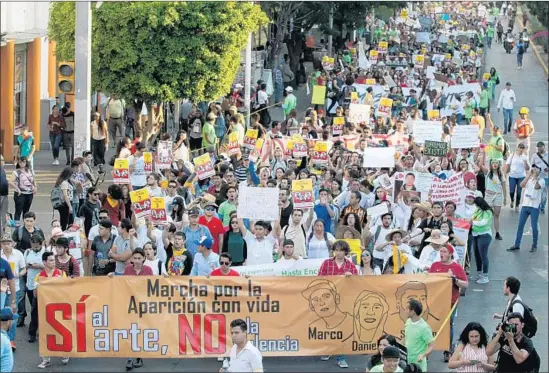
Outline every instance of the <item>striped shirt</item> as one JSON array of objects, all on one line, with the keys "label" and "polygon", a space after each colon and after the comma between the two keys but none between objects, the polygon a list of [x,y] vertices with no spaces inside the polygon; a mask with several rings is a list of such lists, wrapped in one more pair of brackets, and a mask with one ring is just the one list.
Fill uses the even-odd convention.
[{"label": "striped shirt", "polygon": [[[468,343],[464,348],[459,359],[464,360],[475,360],[486,363],[488,362],[488,358],[486,352],[485,346],[478,348],[474,348]],[[456,367],[456,371],[461,372],[485,372],[485,368],[479,367],[475,364],[476,365],[467,365],[457,368]]]}]

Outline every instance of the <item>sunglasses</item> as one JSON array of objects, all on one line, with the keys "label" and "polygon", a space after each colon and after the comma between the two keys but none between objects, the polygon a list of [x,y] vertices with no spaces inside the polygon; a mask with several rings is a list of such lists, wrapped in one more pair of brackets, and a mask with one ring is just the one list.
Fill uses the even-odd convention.
[{"label": "sunglasses", "polygon": [[215,211],[215,208],[213,207],[206,207],[205,210],[208,211]]},{"label": "sunglasses", "polygon": [[231,262],[225,261],[220,261],[220,265],[229,265],[230,263]]},{"label": "sunglasses", "polygon": [[366,254],[363,254],[360,256],[364,257],[368,257],[372,256],[368,253],[364,253]]}]

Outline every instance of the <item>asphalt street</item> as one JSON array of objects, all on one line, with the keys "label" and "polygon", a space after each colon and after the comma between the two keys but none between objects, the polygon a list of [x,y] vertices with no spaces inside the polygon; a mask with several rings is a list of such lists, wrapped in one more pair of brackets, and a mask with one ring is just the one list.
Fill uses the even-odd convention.
[{"label": "asphalt street", "polygon": [[[490,263],[490,284],[478,285],[472,282],[465,297],[461,297],[456,320],[456,335],[469,321],[478,321],[491,333],[497,325],[491,314],[503,311],[506,303],[502,290],[504,278],[511,275],[520,279],[523,283],[520,293],[524,301],[533,309],[539,320],[538,333],[533,340],[542,360],[541,371],[548,371],[548,291],[547,276],[548,254],[547,215],[541,215],[540,222],[542,229],[538,251],[532,254],[528,250],[532,239],[530,226],[526,228],[521,251],[510,253],[505,250],[513,244],[519,214],[506,207],[501,217],[503,241],[493,241],[489,251]],[[498,86],[497,95],[503,89],[506,81],[511,81],[517,97],[516,116],[522,105],[530,107],[531,117],[538,131],[534,135],[535,141],[548,139],[548,94],[545,74],[531,49],[524,57],[524,70],[516,70],[516,56],[506,54],[502,46],[495,43],[487,55],[487,69],[493,66],[499,71],[502,84]],[[53,183],[63,166],[52,166],[51,152],[42,151],[36,154],[35,164],[40,190],[33,203],[32,210],[37,213],[39,226],[48,232],[52,216],[49,194]],[[339,371],[334,358],[325,362],[316,357],[283,358],[264,358],[264,366],[267,371],[289,371],[318,372]],[[214,359],[146,359],[144,367],[136,371],[179,371],[210,372],[217,371],[221,365]],[[49,371],[58,372],[72,371],[83,372],[95,371],[100,372],[124,371],[125,359],[74,358],[66,367],[62,365],[60,359],[53,358]],[[37,371],[40,360],[37,343],[31,344],[27,342],[27,327],[17,329],[17,351],[15,355],[15,372]],[[429,371],[449,371],[442,359],[442,353],[438,351],[431,355],[429,362]],[[363,371],[367,356],[348,356],[349,371]],[[299,110],[305,110],[308,101],[303,88],[298,91]],[[492,115],[495,122],[502,125],[503,115],[495,111],[495,104],[492,104]],[[272,119],[280,120],[280,109],[274,109]],[[508,141],[514,149],[515,141],[509,137]],[[63,151],[59,162],[64,162]],[[113,153],[110,149],[107,158]],[[13,208],[13,199],[9,204]]]}]

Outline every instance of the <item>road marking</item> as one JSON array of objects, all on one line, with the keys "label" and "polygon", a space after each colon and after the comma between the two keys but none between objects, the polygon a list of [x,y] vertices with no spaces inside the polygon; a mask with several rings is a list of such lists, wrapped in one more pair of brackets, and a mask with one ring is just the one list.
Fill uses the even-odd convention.
[{"label": "road marking", "polygon": [[545,258],[544,262],[545,264],[545,269],[535,268],[532,269],[546,282],[549,282],[548,279],[548,268],[549,262],[548,264],[549,256],[549,249],[548,245],[543,245],[543,250]]}]

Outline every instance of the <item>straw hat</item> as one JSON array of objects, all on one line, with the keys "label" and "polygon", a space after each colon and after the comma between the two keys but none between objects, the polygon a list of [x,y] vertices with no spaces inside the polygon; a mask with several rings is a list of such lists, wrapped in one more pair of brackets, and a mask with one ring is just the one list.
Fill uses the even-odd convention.
[{"label": "straw hat", "polygon": [[337,228],[336,233],[336,239],[343,239],[346,232],[351,232],[352,236],[352,239],[361,239],[361,234],[354,228],[350,226],[346,225],[342,225]]},{"label": "straw hat", "polygon": [[448,242],[449,238],[449,237],[445,235],[441,235],[440,237],[430,237],[424,241],[427,242],[436,244],[441,245],[442,245]]},{"label": "straw hat", "polygon": [[417,208],[426,212],[429,213],[431,212],[431,208],[432,208],[431,204],[428,202],[426,201],[424,202],[412,204],[412,208]]},{"label": "straw hat", "polygon": [[400,229],[393,229],[387,234],[385,238],[388,242],[392,241],[392,238],[395,233],[400,233],[402,238],[403,238],[408,234],[407,231]]}]

